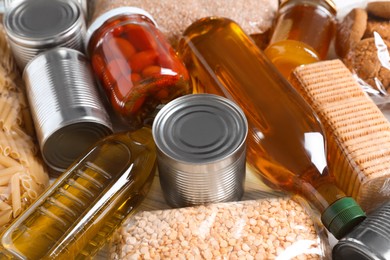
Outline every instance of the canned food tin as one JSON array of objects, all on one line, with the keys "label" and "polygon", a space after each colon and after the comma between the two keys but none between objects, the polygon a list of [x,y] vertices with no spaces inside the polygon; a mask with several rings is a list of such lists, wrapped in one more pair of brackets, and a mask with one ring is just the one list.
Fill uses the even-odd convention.
[{"label": "canned food tin", "polygon": [[35,0],[33,1],[21,1],[12,6],[10,10],[6,12],[4,19],[4,27],[8,37],[9,42],[17,63],[21,69],[36,55],[41,52],[51,48],[61,46],[75,49],[80,51],[84,51],[84,38],[86,31],[86,26],[83,12],[80,5],[76,1],[60,0]]},{"label": "canned food tin", "polygon": [[161,109],[154,120],[152,132],[158,151],[158,167],[161,186],[166,200],[172,207],[179,207],[218,202],[237,201],[243,196],[244,188],[246,157],[246,138],[248,130],[246,118],[241,109],[233,102],[223,97],[210,94],[191,94],[176,99],[170,102]]},{"label": "canned food tin", "polygon": [[111,121],[100,98],[87,58],[81,53],[75,50],[66,48],[55,48],[39,54],[27,64],[23,76],[26,83],[26,90],[35,127],[43,158],[54,174],[62,172],[66,169],[84,152],[93,144],[102,138],[112,133]]},{"label": "canned food tin", "polygon": [[383,260],[390,259],[390,202],[387,202],[372,213],[359,225],[350,233],[345,237],[339,240],[339,242],[333,247],[333,259],[338,260],[346,259],[367,260]]}]

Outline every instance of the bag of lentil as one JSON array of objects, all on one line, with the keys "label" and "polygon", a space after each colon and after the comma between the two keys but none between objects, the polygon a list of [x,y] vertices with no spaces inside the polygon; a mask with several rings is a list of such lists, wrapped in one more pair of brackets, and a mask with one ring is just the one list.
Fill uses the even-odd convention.
[{"label": "bag of lentil", "polygon": [[176,47],[180,36],[181,36],[186,28],[198,19],[209,16],[221,16],[229,18],[237,22],[244,30],[249,35],[257,35],[266,32],[271,26],[278,7],[278,0],[243,0],[239,1],[231,0],[216,0],[212,1],[206,0],[187,1],[165,0],[93,0],[89,3],[90,7],[90,22],[109,10],[119,7],[126,6],[132,6],[141,8],[150,13],[157,23],[161,32],[168,38],[173,47]]},{"label": "bag of lentil", "polygon": [[213,204],[206,206],[191,207],[165,210],[147,211],[142,211],[128,219],[115,234],[111,246],[111,259],[276,259],[327,259],[330,255],[329,242],[326,232],[316,219],[312,218],[302,206],[290,198],[280,197],[282,198],[267,198],[256,200]]}]

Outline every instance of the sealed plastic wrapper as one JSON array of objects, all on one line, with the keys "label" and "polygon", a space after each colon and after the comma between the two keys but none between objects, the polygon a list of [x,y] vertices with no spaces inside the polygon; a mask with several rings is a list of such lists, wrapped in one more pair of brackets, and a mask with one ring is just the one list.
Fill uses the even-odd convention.
[{"label": "sealed plastic wrapper", "polygon": [[364,7],[354,8],[339,19],[335,41],[335,50],[338,57],[342,59],[345,64],[352,73],[366,94],[370,96],[386,117],[390,121],[390,108],[388,104],[390,101],[390,56],[389,52],[390,42],[390,12],[388,12],[390,5],[390,1],[371,1]]},{"label": "sealed plastic wrapper", "polygon": [[198,19],[209,16],[222,16],[230,18],[238,22],[248,34],[261,34],[265,32],[270,28],[278,6],[278,0],[243,0],[239,1],[229,0],[222,0],[210,1],[206,0],[188,1],[181,1],[163,0],[159,1],[151,0],[95,0],[91,2],[92,14],[92,21],[103,13],[111,9],[124,6],[135,6],[143,9],[150,13],[155,18],[161,32],[166,35],[171,44],[176,47],[179,39],[186,27]]},{"label": "sealed plastic wrapper", "polygon": [[0,135],[0,233],[31,204],[49,186],[49,177],[46,169],[38,153],[38,147],[34,138],[33,129],[29,108],[24,91],[24,86],[11,51],[7,43],[5,33],[2,26],[0,26]]},{"label": "sealed plastic wrapper", "polygon": [[324,230],[315,219],[311,217],[303,207],[295,201],[287,197],[267,198],[237,202],[220,203],[204,206],[152,211],[142,211],[127,220],[114,236],[111,247],[111,259],[238,259],[243,256],[247,259],[273,259],[277,258],[286,259],[325,259],[329,257],[329,244]]},{"label": "sealed plastic wrapper", "polygon": [[327,138],[328,149],[333,152],[327,154],[330,159],[329,169],[336,169],[335,179],[339,187],[348,195],[354,198],[365,211],[369,212],[390,199],[390,190],[389,186],[390,174],[390,123],[370,98],[365,94],[357,83],[348,68],[338,59],[312,63],[295,69],[291,77],[291,83],[295,87],[317,114],[323,125]]}]

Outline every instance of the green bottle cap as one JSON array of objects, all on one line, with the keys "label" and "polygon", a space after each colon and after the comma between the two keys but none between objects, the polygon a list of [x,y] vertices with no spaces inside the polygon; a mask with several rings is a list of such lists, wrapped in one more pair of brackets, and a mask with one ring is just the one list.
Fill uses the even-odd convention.
[{"label": "green bottle cap", "polygon": [[338,239],[342,238],[348,233],[357,225],[364,220],[366,216],[364,212],[354,199],[350,197],[343,197],[332,204],[324,211],[321,218],[322,222],[327,229]]}]

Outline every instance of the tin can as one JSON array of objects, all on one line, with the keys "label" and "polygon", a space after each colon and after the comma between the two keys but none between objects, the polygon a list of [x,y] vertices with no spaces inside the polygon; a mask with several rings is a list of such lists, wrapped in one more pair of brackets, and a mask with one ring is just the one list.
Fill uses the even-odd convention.
[{"label": "tin can", "polygon": [[359,225],[354,229],[348,235],[341,239],[339,241],[333,248],[333,259],[337,260],[340,259],[350,259],[383,260],[390,259],[390,202],[387,202],[373,212]]},{"label": "tin can", "polygon": [[84,152],[97,141],[113,132],[111,122],[100,96],[87,58],[81,52],[66,48],[54,48],[38,55],[26,65],[23,77],[26,83],[26,90],[37,136],[43,158],[54,174],[62,172],[66,169]]},{"label": "tin can", "polygon": [[39,53],[52,48],[61,46],[78,50],[84,52],[84,39],[86,32],[86,22],[80,4],[73,0],[35,0],[33,1],[21,1],[11,6],[10,10],[6,12],[4,19],[4,26],[12,52],[19,67],[23,70],[26,64],[35,56]]},{"label": "tin can", "polygon": [[234,201],[238,200],[243,196],[246,165],[246,138],[248,130],[246,117],[240,108],[233,102],[223,97],[211,94],[190,94],[171,101],[158,112],[152,126],[153,137],[158,149],[158,164],[160,183],[167,203],[174,207],[181,207],[212,203]]}]

